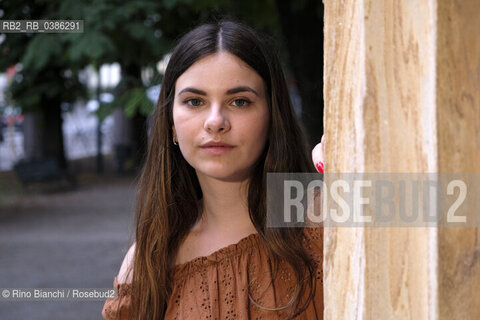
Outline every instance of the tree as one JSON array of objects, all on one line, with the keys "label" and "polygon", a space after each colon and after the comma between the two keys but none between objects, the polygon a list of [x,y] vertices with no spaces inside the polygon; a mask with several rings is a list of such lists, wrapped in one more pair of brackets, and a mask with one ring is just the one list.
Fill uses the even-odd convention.
[{"label": "tree", "polygon": [[[61,168],[65,169],[67,165],[65,158],[62,130],[62,103],[72,102],[86,94],[85,88],[78,80],[77,74],[79,70],[79,65],[72,64],[65,53],[68,43],[66,37],[61,34],[7,34],[0,48],[0,69],[4,69],[21,62],[21,68],[17,73],[11,86],[9,93],[17,105],[21,106],[25,113],[35,112],[40,114],[38,127],[42,142],[38,146],[41,157],[53,157]],[[32,6],[26,1],[3,2],[3,19],[58,19],[58,1],[39,1]]]}]

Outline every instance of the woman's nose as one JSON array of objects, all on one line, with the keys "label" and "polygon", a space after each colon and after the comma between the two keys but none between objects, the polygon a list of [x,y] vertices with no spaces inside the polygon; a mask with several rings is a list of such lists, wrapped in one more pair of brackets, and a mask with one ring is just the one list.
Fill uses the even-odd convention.
[{"label": "woman's nose", "polygon": [[226,115],[224,110],[218,105],[212,105],[206,118],[204,128],[208,131],[212,133],[221,132],[227,132],[230,128],[230,123]]}]

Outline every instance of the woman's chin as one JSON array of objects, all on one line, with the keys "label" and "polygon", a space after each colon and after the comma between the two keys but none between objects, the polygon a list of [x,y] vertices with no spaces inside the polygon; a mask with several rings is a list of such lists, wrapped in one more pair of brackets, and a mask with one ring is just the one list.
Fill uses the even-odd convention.
[{"label": "woman's chin", "polygon": [[225,168],[211,168],[207,170],[196,169],[197,176],[201,179],[205,178],[217,180],[227,182],[241,182],[247,180],[249,176],[247,171],[235,171],[229,170]]}]

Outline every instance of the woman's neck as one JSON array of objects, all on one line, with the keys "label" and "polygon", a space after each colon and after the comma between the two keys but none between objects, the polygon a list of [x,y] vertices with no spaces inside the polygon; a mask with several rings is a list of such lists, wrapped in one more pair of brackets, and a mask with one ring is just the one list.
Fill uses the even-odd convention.
[{"label": "woman's neck", "polygon": [[181,264],[200,256],[207,256],[220,249],[237,242],[251,234],[256,233],[256,229],[251,221],[249,216],[247,195],[248,191],[248,182],[228,182],[216,180],[206,177],[199,177],[199,182],[202,189],[203,195],[200,208],[201,212],[201,216],[199,220],[191,230],[179,247],[176,259],[176,264]]},{"label": "woman's neck", "polygon": [[239,182],[227,182],[206,177],[199,177],[199,180],[203,195],[202,204],[202,214],[198,225],[206,232],[214,230],[218,233],[232,234],[245,233],[252,233],[255,229],[249,217],[248,202],[248,180]]}]

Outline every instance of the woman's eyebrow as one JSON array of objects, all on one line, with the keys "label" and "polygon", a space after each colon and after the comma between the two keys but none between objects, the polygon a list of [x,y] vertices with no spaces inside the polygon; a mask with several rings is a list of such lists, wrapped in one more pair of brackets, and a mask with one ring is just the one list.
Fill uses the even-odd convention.
[{"label": "woman's eyebrow", "polygon": [[258,96],[259,96],[257,92],[252,88],[248,86],[240,86],[238,87],[237,87],[230,89],[225,93],[230,94],[234,94],[247,91],[251,92]]},{"label": "woman's eyebrow", "polygon": [[186,92],[190,92],[195,94],[207,96],[206,92],[192,87],[186,87],[179,92],[177,96],[179,96],[183,93]]},{"label": "woman's eyebrow", "polygon": [[[259,96],[256,90],[248,86],[240,86],[228,90],[225,92],[229,95],[238,93],[243,92],[251,92],[258,96]],[[208,94],[204,91],[193,87],[187,87],[183,89],[176,95],[179,96],[183,93],[188,92],[189,92],[200,95],[202,95],[206,96]]]}]

